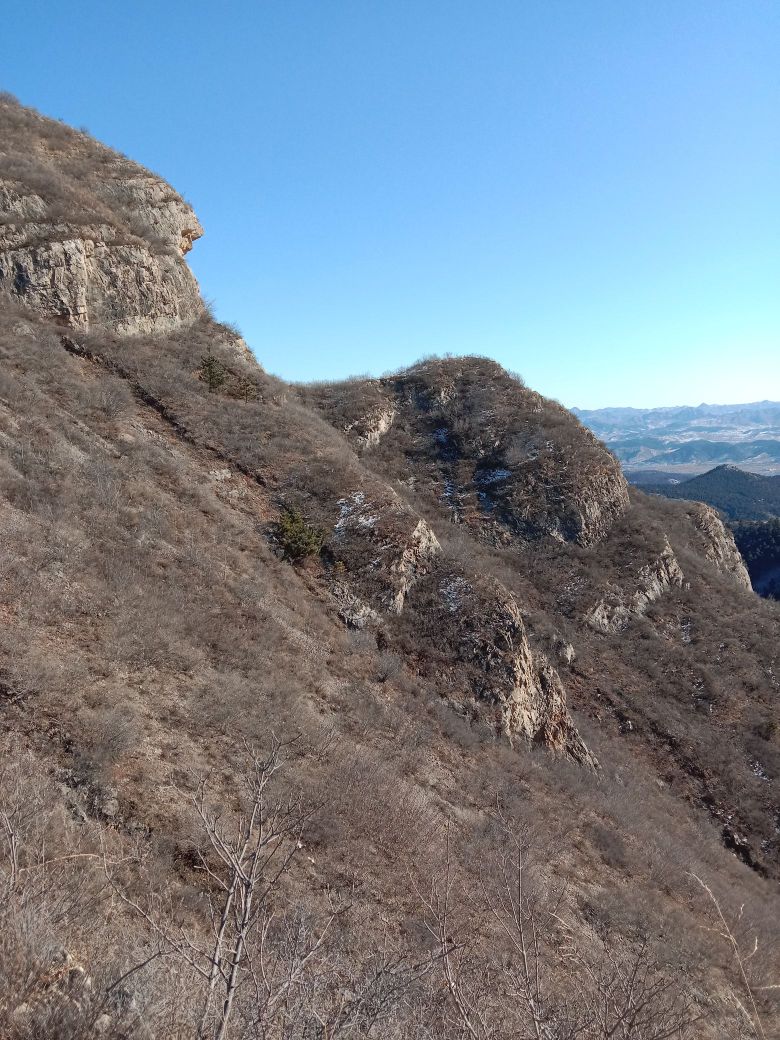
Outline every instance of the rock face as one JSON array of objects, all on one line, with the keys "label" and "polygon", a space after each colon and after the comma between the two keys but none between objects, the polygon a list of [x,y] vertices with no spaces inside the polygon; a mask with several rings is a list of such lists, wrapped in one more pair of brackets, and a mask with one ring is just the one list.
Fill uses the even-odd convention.
[{"label": "rock face", "polygon": [[372,466],[403,477],[451,511],[451,520],[468,525],[472,532],[496,544],[524,543],[543,537],[590,546],[602,541],[629,506],[628,488],[617,461],[567,410],[531,391],[493,362],[478,357],[424,362],[394,376],[303,389],[304,400],[315,406],[360,449],[372,446]]},{"label": "rock face", "polygon": [[586,613],[585,620],[593,628],[605,633],[621,631],[637,618],[642,616],[650,605],[673,587],[681,588],[685,577],[670,544],[667,539],[656,560],[640,569],[634,589],[628,593],[615,585],[611,586],[602,599]]},{"label": "rock face", "polygon": [[345,425],[344,432],[353,435],[359,447],[364,449],[376,446],[391,427],[396,414],[395,409],[388,405],[380,405]]},{"label": "rock face", "polygon": [[[66,327],[87,330],[93,324],[107,325],[119,333],[156,333],[168,331],[196,319],[202,310],[198,288],[187,266],[176,257],[152,252],[146,245],[139,243],[118,243],[112,229],[98,226],[76,229],[66,226],[34,225],[40,234],[34,244],[25,237],[26,232],[0,234],[0,287],[42,315],[53,318]],[[60,241],[53,237],[62,234]]]},{"label": "rock face", "polygon": [[[183,257],[203,231],[190,206],[161,179],[94,141],[7,100],[0,102],[0,138],[7,138],[13,150],[0,149],[0,292],[65,326],[82,330],[101,323],[120,333],[161,333],[196,319],[204,310],[198,286]],[[25,160],[18,159],[23,146]]]},{"label": "rock face", "polygon": [[568,756],[579,762],[594,765],[595,761],[578,734],[567,707],[565,690],[557,673],[543,654],[532,651],[516,600],[499,581],[468,577],[456,571],[438,575],[438,594],[435,608],[431,609],[432,636],[438,648],[446,647],[459,663],[460,682],[465,678],[477,704],[493,712],[496,725],[512,741],[519,738]]},{"label": "rock face", "polygon": [[731,576],[742,586],[748,589],[752,588],[750,578],[743,559],[736,545],[732,534],[725,526],[715,510],[710,506],[703,503],[694,503],[689,513],[700,536],[702,554],[721,572]]},{"label": "rock face", "polygon": [[[337,561],[340,587],[344,580],[360,600],[381,612],[402,613],[407,594],[416,581],[429,572],[434,559],[440,551],[439,542],[427,522],[417,516],[389,490],[374,486],[371,495],[360,489],[338,501],[339,514],[334,526],[333,548]],[[343,592],[337,597],[343,602]],[[357,612],[365,618],[365,611]],[[349,609],[355,613],[353,604]]]},{"label": "rock face", "polygon": [[[414,645],[427,645],[432,658],[443,653],[457,668],[443,680],[462,705],[473,704],[478,714],[490,720],[509,740],[525,740],[591,765],[596,764],[579,736],[567,708],[565,690],[559,676],[543,654],[532,652],[517,601],[499,581],[467,575],[448,561],[431,527],[396,496],[380,493],[381,485],[374,485],[342,497],[331,543],[335,562],[330,590],[343,622],[356,629],[383,627],[390,644],[396,637],[396,619],[410,611],[406,623],[414,629]],[[563,659],[570,661],[574,650],[568,647]]]}]

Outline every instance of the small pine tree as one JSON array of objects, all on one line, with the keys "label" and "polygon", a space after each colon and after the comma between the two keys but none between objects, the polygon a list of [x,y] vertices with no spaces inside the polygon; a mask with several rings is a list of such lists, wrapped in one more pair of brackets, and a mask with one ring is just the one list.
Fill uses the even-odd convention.
[{"label": "small pine tree", "polygon": [[298,509],[290,508],[284,510],[278,524],[278,540],[286,558],[294,562],[298,561],[306,557],[316,555],[321,551],[324,540],[324,531],[308,523]]},{"label": "small pine tree", "polygon": [[255,383],[249,376],[241,375],[238,379],[236,384],[238,392],[243,399],[246,404],[251,400],[256,400],[258,396],[258,391]]},{"label": "small pine tree", "polygon": [[199,371],[202,379],[208,387],[209,392],[213,393],[220,389],[224,384],[227,378],[224,365],[212,354],[210,353],[202,357],[201,363]]}]

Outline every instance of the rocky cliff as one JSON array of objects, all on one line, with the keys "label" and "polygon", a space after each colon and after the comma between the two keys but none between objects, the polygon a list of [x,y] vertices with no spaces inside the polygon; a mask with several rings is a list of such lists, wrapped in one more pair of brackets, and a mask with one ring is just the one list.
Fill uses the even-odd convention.
[{"label": "rocky cliff", "polygon": [[0,100],[0,291],[64,326],[83,330],[97,324],[125,333],[161,333],[196,319],[204,310],[197,285],[183,257],[203,231],[189,205],[164,181],[90,138],[27,110],[9,99]]},{"label": "rocky cliff", "polygon": [[622,630],[634,620],[643,616],[650,605],[674,588],[681,588],[684,580],[684,574],[667,538],[658,556],[649,563],[642,566],[627,588],[611,584],[599,601],[586,612],[585,619],[590,626],[602,632],[614,632]]},{"label": "rocky cliff", "polygon": [[726,528],[714,508],[703,503],[695,503],[690,506],[688,512],[698,533],[702,554],[721,572],[734,578],[738,584],[748,589],[752,588],[750,578],[744,561],[735,543],[733,534]]},{"label": "rocky cliff", "polygon": [[576,730],[567,705],[566,692],[560,678],[542,651],[531,648],[517,600],[501,582],[450,568],[438,568],[428,580],[422,603],[412,604],[414,629],[418,643],[427,648],[431,661],[440,660],[438,680],[443,683],[452,702],[485,718],[517,748],[529,744],[544,747],[590,766],[597,764]]}]

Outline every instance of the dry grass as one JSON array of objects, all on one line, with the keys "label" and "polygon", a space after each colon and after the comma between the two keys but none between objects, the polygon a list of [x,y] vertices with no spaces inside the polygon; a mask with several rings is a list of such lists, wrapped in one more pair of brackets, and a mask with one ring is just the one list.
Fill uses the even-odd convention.
[{"label": "dry grass", "polygon": [[[237,809],[235,781],[243,740],[267,750],[274,737],[296,738],[282,788],[317,809],[280,894],[280,905],[303,904],[313,920],[326,913],[331,895],[352,906],[336,957],[336,989],[358,986],[378,949],[411,965],[430,952],[422,909],[408,880],[430,876],[442,859],[447,822],[456,844],[459,884],[474,892],[495,839],[490,817],[497,800],[528,832],[566,823],[550,880],[566,884],[568,912],[581,942],[597,944],[608,934],[629,945],[648,931],[689,974],[689,986],[706,1012],[701,1036],[739,1036],[729,1001],[742,985],[736,965],[718,953],[702,904],[690,899],[686,870],[708,879],[728,919],[734,900],[745,904],[744,927],[761,938],[762,959],[771,967],[776,898],[769,883],[722,847],[722,823],[747,834],[757,863],[772,868],[775,780],[754,775],[752,759],[772,748],[777,703],[772,682],[776,615],[767,603],[746,614],[747,598],[699,560],[675,505],[638,503],[599,548],[537,544],[496,550],[452,524],[424,489],[394,497],[379,452],[358,458],[335,429],[306,408],[297,393],[230,353],[220,328],[207,320],[166,340],[84,338],[82,355],[65,349],[57,330],[7,309],[0,326],[0,468],[3,637],[0,678],[4,728],[31,757],[7,750],[6,763],[29,762],[44,793],[36,801],[62,821],[46,835],[47,856],[95,854],[102,841],[127,863],[126,883],[150,894],[173,920],[203,927],[202,880],[195,869],[198,833],[186,805],[198,776],[208,774],[227,814]],[[360,569],[371,563],[371,541],[333,542],[339,500],[359,489],[388,512],[387,533],[396,539],[423,513],[436,526],[448,564],[502,581],[526,608],[532,637],[549,647],[562,631],[578,655],[567,680],[579,727],[605,768],[598,776],[543,754],[508,748],[479,717],[453,712],[447,655],[437,675],[436,632],[424,634],[433,579],[412,586],[405,614],[352,637],[328,592],[334,574],[344,572],[368,598],[384,594]],[[96,874],[68,912],[35,904],[46,935],[6,928],[7,977],[16,996],[51,970],[54,945],[81,959],[101,1000],[118,976],[154,953],[153,936],[107,901]],[[691,587],[677,591],[620,638],[602,637],[582,626],[577,613],[602,580],[632,572],[655,547],[659,531],[668,531]],[[132,977],[136,1004],[159,1036],[192,1036],[193,1008],[181,1002],[166,955]],[[328,531],[324,555],[296,568],[281,559],[274,524],[288,505]],[[392,1030],[348,1035],[442,1035],[441,993],[420,983],[395,1007]],[[200,359],[211,350],[224,364],[229,380],[213,394],[199,377]],[[88,1036],[102,1003],[91,996],[60,1036]],[[768,1036],[777,1011],[771,990],[759,989],[755,999]],[[318,1014],[335,1014],[331,992],[317,995]],[[558,597],[574,575],[581,583],[562,607]],[[253,395],[240,393],[241,379],[252,379]]]}]

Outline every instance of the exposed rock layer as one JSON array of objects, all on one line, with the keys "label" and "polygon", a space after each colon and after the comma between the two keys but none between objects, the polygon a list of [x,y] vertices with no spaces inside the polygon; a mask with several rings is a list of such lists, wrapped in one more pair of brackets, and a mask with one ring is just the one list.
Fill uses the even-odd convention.
[{"label": "exposed rock layer", "polygon": [[458,571],[439,575],[436,606],[428,610],[431,636],[439,649],[446,646],[462,665],[453,681],[456,688],[466,680],[480,711],[494,712],[495,723],[510,740],[521,738],[590,765],[596,765],[576,730],[567,706],[565,689],[557,673],[543,654],[532,650],[516,600],[499,581],[466,576]]},{"label": "exposed rock layer", "polygon": [[710,506],[703,503],[696,503],[691,509],[690,514],[697,530],[701,534],[702,553],[719,571],[733,577],[739,584],[748,589],[752,588],[750,578],[743,559],[735,543],[733,535],[725,526],[715,510]]},{"label": "exposed rock layer", "polygon": [[642,567],[639,572],[633,590],[627,591],[613,584],[600,601],[587,612],[585,619],[590,626],[605,633],[620,631],[637,618],[643,616],[649,606],[674,587],[681,587],[684,580],[682,569],[667,539],[661,552],[653,562]]},{"label": "exposed rock layer", "polygon": [[24,160],[0,147],[0,292],[67,327],[84,330],[97,323],[122,333],[161,333],[196,319],[204,311],[198,286],[183,257],[203,231],[190,206],[161,179],[96,142],[7,101],[0,101],[0,132],[23,137],[26,148]]}]

